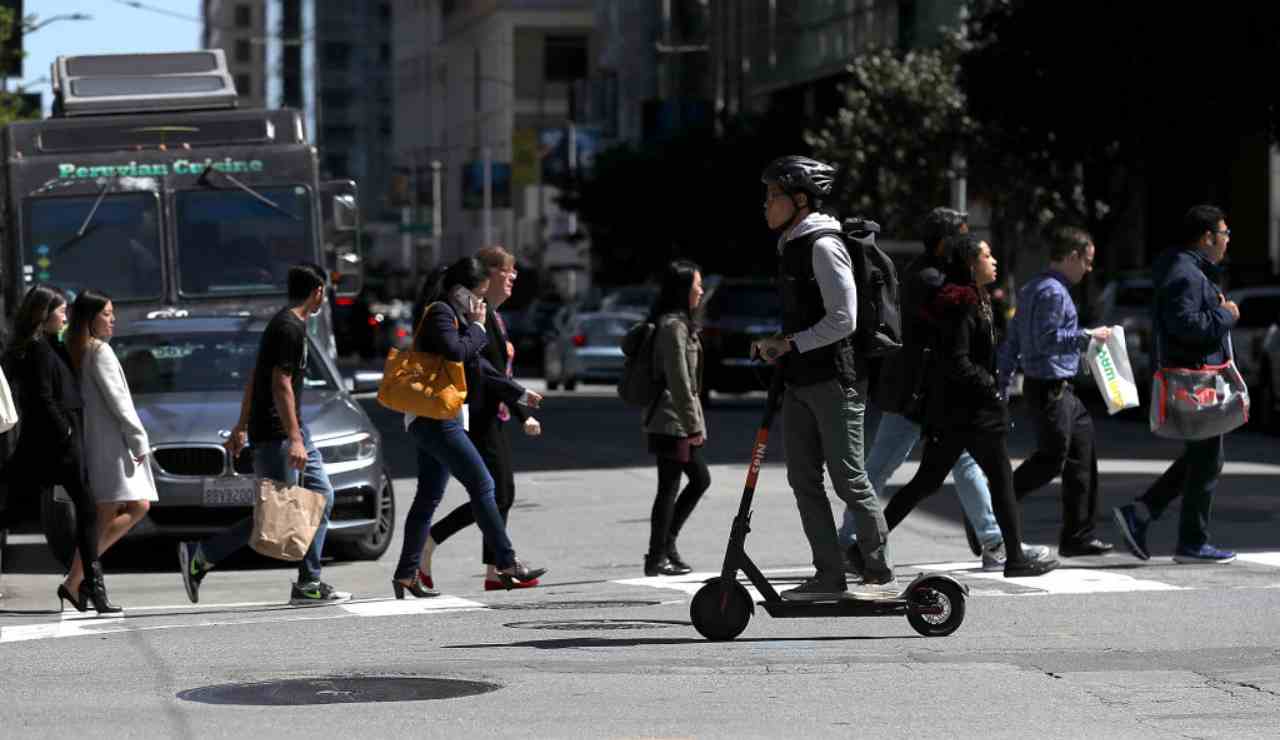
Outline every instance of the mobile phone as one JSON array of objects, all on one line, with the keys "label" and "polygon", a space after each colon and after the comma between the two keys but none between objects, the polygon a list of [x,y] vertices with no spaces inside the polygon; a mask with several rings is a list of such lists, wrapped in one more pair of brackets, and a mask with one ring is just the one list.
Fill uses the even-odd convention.
[{"label": "mobile phone", "polygon": [[470,290],[463,286],[459,285],[453,288],[450,296],[456,307],[463,311],[468,312],[473,311],[479,300],[477,296]]}]

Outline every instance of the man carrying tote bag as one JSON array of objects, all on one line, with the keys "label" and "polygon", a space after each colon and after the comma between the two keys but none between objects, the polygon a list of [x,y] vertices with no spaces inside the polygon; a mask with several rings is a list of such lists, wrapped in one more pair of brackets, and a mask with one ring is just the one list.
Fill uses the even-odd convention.
[{"label": "man carrying tote bag", "polygon": [[289,306],[276,313],[264,330],[250,383],[246,385],[240,417],[225,446],[233,458],[250,442],[252,447],[254,471],[260,480],[253,516],[202,542],[179,542],[179,560],[186,592],[193,603],[198,602],[199,586],[209,569],[244,546],[252,543],[256,551],[285,559],[297,559],[296,552],[303,549],[297,582],[291,586],[290,605],[328,604],[350,599],[350,594],[336,590],[321,580],[321,556],[335,495],[322,458],[301,418],[301,399],[308,360],[306,321],[319,313],[324,304],[326,275],[319,266],[301,263],[291,268],[288,275]]}]

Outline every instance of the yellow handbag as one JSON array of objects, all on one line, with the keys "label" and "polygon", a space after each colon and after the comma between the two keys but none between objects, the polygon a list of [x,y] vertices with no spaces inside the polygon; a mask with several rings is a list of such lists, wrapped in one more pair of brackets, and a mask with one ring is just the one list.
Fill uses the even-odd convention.
[{"label": "yellow handbag", "polygon": [[[445,420],[457,418],[467,395],[467,385],[463,363],[449,360],[439,354],[409,350],[402,351],[392,348],[388,354],[377,396],[378,403],[389,409],[435,419]],[[441,304],[431,304],[425,310],[416,327],[411,347],[415,345],[425,319],[433,307]],[[455,316],[455,328],[459,325]]]}]

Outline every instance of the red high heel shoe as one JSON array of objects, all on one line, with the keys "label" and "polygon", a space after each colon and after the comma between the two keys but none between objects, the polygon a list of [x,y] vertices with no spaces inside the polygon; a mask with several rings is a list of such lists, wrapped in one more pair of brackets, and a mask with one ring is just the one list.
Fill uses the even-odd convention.
[{"label": "red high heel shoe", "polygon": [[418,581],[424,586],[429,589],[434,589],[433,577],[420,569],[418,571]]},{"label": "red high heel shoe", "polygon": [[484,584],[484,590],[489,591],[502,590],[521,589],[535,587],[539,585],[539,580],[536,578],[526,581],[521,581],[509,574],[501,574],[500,572],[499,577],[506,575],[507,579],[497,580],[485,579]]}]

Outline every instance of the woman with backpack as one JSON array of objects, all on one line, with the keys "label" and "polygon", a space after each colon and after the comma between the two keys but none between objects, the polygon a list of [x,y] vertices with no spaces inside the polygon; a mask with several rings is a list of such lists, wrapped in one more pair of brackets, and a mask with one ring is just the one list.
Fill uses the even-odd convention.
[{"label": "woman with backpack", "polygon": [[[648,435],[648,448],[657,458],[658,479],[657,490],[651,513],[649,550],[644,559],[645,576],[686,574],[692,570],[675,548],[677,536],[703,494],[710,485],[710,476],[702,451],[706,437],[706,423],[700,399],[704,356],[698,328],[692,316],[703,295],[701,275],[697,264],[679,259],[669,264],[664,272],[659,293],[647,319],[654,325],[652,343],[654,371],[662,378],[663,390],[653,404],[642,412],[642,423]],[[689,479],[684,489],[677,494],[682,474]]]},{"label": "woman with backpack", "polygon": [[76,516],[76,555],[85,565],[83,579],[77,584],[70,576],[56,589],[60,603],[69,602],[79,611],[86,611],[90,602],[98,613],[114,613],[122,610],[109,602],[98,554],[97,506],[89,490],[83,462],[83,404],[65,346],[57,339],[66,324],[66,300],[59,289],[37,283],[26,293],[14,320],[13,341],[5,363],[19,387],[21,430],[16,451],[7,472],[11,483],[23,491],[40,491],[61,484],[73,502]]},{"label": "woman with backpack", "polygon": [[[485,463],[467,433],[470,409],[464,402],[455,418],[441,419],[405,414],[405,426],[417,448],[418,486],[404,525],[402,550],[392,583],[396,599],[402,599],[406,590],[415,597],[438,596],[433,584],[425,582],[420,568],[423,549],[431,528],[432,518],[444,494],[450,476],[457,479],[467,491],[486,545],[494,555],[497,583],[509,590],[518,584],[517,560],[495,497],[495,483]],[[426,299],[413,342],[414,351],[442,356],[446,361],[462,363],[469,378],[483,377],[487,392],[495,393],[501,401],[510,405],[520,403],[537,409],[543,397],[526,389],[496,369],[481,355],[489,339],[486,328],[487,306],[482,297],[489,290],[490,276],[488,268],[474,257],[465,257],[428,277],[430,287],[422,292]]]}]

